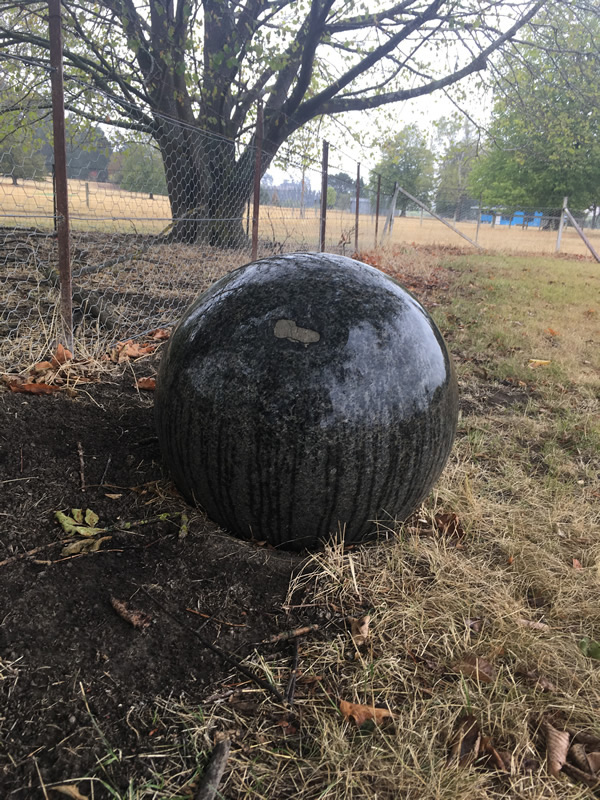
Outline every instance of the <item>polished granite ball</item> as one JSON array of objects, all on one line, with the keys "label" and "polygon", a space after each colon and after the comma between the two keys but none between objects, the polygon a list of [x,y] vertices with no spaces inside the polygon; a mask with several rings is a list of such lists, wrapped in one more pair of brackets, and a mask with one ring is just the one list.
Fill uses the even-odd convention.
[{"label": "polished granite ball", "polygon": [[231,272],[202,294],[184,315],[172,335],[160,366],[155,397],[156,424],[163,458],[179,490],[190,503],[201,506],[214,521],[235,534],[294,549],[314,546],[334,535],[351,544],[363,540],[379,528],[406,518],[425,498],[444,467],[454,439],[458,414],[457,384],[448,351],[435,323],[415,298],[396,281],[372,266],[342,256],[303,253],[265,258]]}]

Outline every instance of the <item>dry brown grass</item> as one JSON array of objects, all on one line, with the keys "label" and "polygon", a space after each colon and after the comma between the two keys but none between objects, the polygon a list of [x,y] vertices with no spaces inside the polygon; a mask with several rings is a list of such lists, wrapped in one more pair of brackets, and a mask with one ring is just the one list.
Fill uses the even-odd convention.
[{"label": "dry brown grass", "polygon": [[[258,689],[231,679],[237,686],[195,709],[169,699],[158,702],[155,712],[165,745],[146,755],[156,778],[130,790],[129,798],[185,797],[216,743],[225,736],[233,740],[232,754],[221,791],[223,797],[247,800],[406,798],[453,800],[480,798],[580,798],[592,796],[589,788],[564,776],[549,776],[539,721],[547,717],[563,728],[600,735],[600,668],[579,647],[584,636],[600,641],[600,611],[597,600],[600,571],[600,547],[596,538],[600,523],[600,375],[597,295],[591,303],[590,285],[599,275],[591,263],[458,256],[444,259],[453,276],[450,293],[435,295],[435,312],[457,361],[464,406],[454,450],[441,480],[419,513],[408,523],[383,532],[381,541],[345,551],[333,544],[309,558],[291,585],[287,605],[322,627],[300,641],[300,674],[293,709],[280,706]],[[482,759],[463,768],[447,763],[449,745],[460,717],[472,713],[483,731],[506,756],[506,772],[497,771]],[[290,675],[289,650],[281,647],[266,656],[259,648],[250,660],[255,668],[284,689]],[[394,718],[385,725],[358,728],[339,713],[340,700],[390,709]],[[357,649],[351,637],[349,619],[367,613],[371,616],[370,645]],[[482,659],[492,667],[490,682],[461,672],[459,663],[470,656]],[[409,275],[411,252],[378,254],[390,271]],[[434,519],[441,512],[457,514],[464,533],[459,538],[443,534]],[[551,355],[551,365],[529,370],[529,358]],[[430,279],[419,255],[413,253],[415,270]],[[543,334],[550,321],[557,325],[557,334]]]},{"label": "dry brown grass", "polygon": [[[172,221],[168,198],[158,195],[151,200],[147,194],[121,191],[108,184],[88,182],[89,192],[84,181],[69,180],[71,222],[74,230],[136,234],[158,234]],[[35,225],[43,229],[51,229],[53,209],[51,181],[24,181],[15,187],[7,178],[0,180],[0,213],[3,225]],[[307,209],[301,218],[299,209],[263,205],[260,212],[259,235],[263,240],[286,249],[316,249],[319,239],[319,213],[313,208]],[[477,239],[483,248],[497,252],[555,253],[556,232],[533,229],[512,228],[482,224]],[[437,220],[426,216],[422,220],[418,217],[397,218],[387,244],[440,245],[447,244],[470,248],[469,244]],[[354,250],[355,216],[350,213],[333,209],[328,211],[326,250],[350,253]],[[375,245],[375,216],[361,215],[359,223],[359,250],[370,249]],[[588,256],[586,247],[573,228],[567,228],[563,235],[561,253]],[[476,222],[462,222],[456,227],[471,239],[476,237]],[[600,252],[600,231],[587,231],[596,250]],[[385,218],[380,216],[378,236],[381,243]]]},{"label": "dry brown grass", "polygon": [[[143,755],[156,776],[122,794],[111,786],[112,797],[142,800],[188,797],[216,742],[226,735],[234,746],[222,789],[223,797],[247,800],[406,798],[456,800],[479,798],[580,798],[592,796],[588,788],[563,776],[549,776],[538,721],[547,714],[559,726],[600,735],[600,668],[579,649],[584,637],[600,641],[600,611],[597,601],[600,573],[600,346],[599,270],[591,260],[453,254],[399,244],[373,256],[387,271],[434,287],[428,300],[455,356],[464,405],[453,453],[440,481],[416,518],[382,534],[382,541],[346,551],[333,544],[310,558],[290,588],[288,604],[322,628],[301,640],[299,658],[300,677],[292,710],[232,676],[237,691],[216,696],[197,708],[167,698],[157,702],[151,726],[161,728],[160,743]],[[507,772],[500,772],[480,761],[463,768],[446,763],[454,728],[463,714],[473,714],[496,747],[510,753]],[[388,708],[394,715],[389,724],[358,730],[340,714],[339,699]],[[281,648],[254,653],[251,665],[284,689],[290,675],[289,650]],[[484,659],[495,669],[490,683],[460,673],[458,664],[469,655]],[[348,619],[366,613],[371,616],[371,643],[365,650],[354,646]],[[441,534],[434,517],[440,512],[457,514],[465,535],[458,539]],[[141,279],[147,283],[157,265],[140,265]],[[451,288],[436,288],[435,276],[443,273]],[[530,359],[550,362],[531,370]]]}]

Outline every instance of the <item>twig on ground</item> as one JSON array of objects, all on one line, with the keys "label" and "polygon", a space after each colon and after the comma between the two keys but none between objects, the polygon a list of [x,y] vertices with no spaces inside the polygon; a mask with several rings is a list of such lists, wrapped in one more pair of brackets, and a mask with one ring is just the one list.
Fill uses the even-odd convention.
[{"label": "twig on ground", "polygon": [[216,795],[226,766],[228,761],[231,747],[231,740],[225,739],[216,745],[212,753],[211,758],[205,770],[198,790],[195,796],[194,800],[212,800]]},{"label": "twig on ground", "polygon": [[270,682],[261,678],[246,667],[243,664],[238,658],[217,647],[203,638],[196,630],[188,625],[159,601],[151,594],[142,587],[136,585],[136,588],[147,596],[166,614],[178,624],[198,639],[202,645],[217,655],[224,661],[237,669],[248,678],[265,690],[272,694],[283,704],[285,704],[285,699],[279,690]]},{"label": "twig on ground", "polygon": [[[181,516],[181,512],[170,512],[160,514],[150,518],[115,524],[101,529],[103,533],[110,533],[128,531],[133,528],[164,521],[170,521],[172,517]],[[10,557],[0,562],[0,567],[2,567],[19,560],[32,556],[45,549],[61,545],[66,545],[78,541],[73,537],[40,545],[30,550]]]},{"label": "twig on ground", "polygon": [[99,483],[100,486],[103,486],[105,478],[109,468],[112,458],[112,454],[109,454],[101,479]]},{"label": "twig on ground", "polygon": [[80,473],[81,489],[84,493],[86,488],[85,483],[84,458],[83,446],[79,440],[77,443],[77,447],[79,458],[80,469]]},{"label": "twig on ground", "polygon": [[293,705],[296,683],[298,673],[299,645],[298,638],[294,638],[294,650],[293,655],[292,668],[288,685],[286,692],[286,699],[290,707]]},{"label": "twig on ground", "polygon": [[37,760],[34,756],[34,762],[40,783],[44,796],[45,800],[49,800],[48,793],[41,774]]},{"label": "twig on ground", "polygon": [[213,614],[209,614],[201,612],[195,609],[190,608],[186,608],[186,611],[201,617],[209,621],[213,621],[220,624],[232,627],[247,627],[246,623],[233,623],[219,619]]},{"label": "twig on ground", "polygon": [[10,557],[0,562],[0,568],[14,562],[29,557],[38,553],[47,548],[55,547],[55,546],[68,544],[75,541],[75,539],[70,539],[60,540],[41,545],[30,550]]},{"label": "twig on ground", "polygon": [[319,629],[318,623],[309,625],[282,632],[260,642],[262,644],[270,644],[296,638]]}]

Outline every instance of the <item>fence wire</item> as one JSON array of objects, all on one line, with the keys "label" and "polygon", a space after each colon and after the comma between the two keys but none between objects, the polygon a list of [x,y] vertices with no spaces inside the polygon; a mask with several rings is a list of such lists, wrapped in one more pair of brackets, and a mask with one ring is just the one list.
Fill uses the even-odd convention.
[{"label": "fence wire", "polygon": [[[153,137],[127,136],[108,125],[92,127],[67,119],[67,154],[75,342],[88,352],[96,353],[117,342],[175,323],[192,300],[223,274],[251,260],[256,151],[245,142],[236,142],[165,119],[157,119]],[[59,304],[51,120],[45,115],[20,120],[6,110],[1,130],[8,131],[0,143],[0,371],[19,370],[44,357],[52,349],[57,332]],[[319,250],[322,214],[327,216],[324,249],[347,255],[360,254],[382,245],[468,245],[422,208],[382,193],[377,200],[377,177],[362,165],[357,186],[358,163],[334,146],[330,150],[326,201],[321,198],[322,175],[320,158],[285,146],[260,183],[257,255]],[[489,250],[554,252],[560,209],[481,208],[475,200],[459,195],[457,201],[442,210],[445,220]],[[564,252],[584,253],[583,244],[571,229],[562,238]],[[270,163],[270,155],[262,153],[263,164]],[[427,207],[435,200],[422,198]]]}]

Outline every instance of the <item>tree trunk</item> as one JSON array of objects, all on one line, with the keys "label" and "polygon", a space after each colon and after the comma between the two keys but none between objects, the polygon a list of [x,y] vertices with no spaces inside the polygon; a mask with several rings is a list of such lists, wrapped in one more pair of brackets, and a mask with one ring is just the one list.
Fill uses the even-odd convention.
[{"label": "tree trunk", "polygon": [[162,156],[173,221],[173,225],[169,237],[173,241],[191,244],[197,242],[225,248],[239,248],[247,242],[247,236],[243,225],[244,209],[252,190],[253,172],[249,165],[244,166],[236,162],[235,143],[220,136],[213,136],[202,131],[161,121],[156,138]]}]

